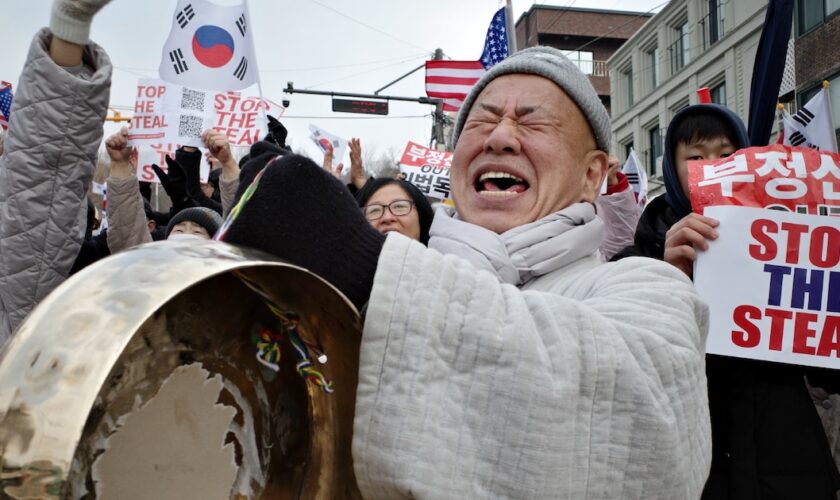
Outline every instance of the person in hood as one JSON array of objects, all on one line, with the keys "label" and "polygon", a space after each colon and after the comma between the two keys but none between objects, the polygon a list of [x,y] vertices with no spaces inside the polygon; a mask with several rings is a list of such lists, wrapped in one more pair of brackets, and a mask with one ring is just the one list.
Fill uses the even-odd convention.
[{"label": "person in hood", "polygon": [[740,118],[727,108],[716,104],[700,104],[685,108],[675,115],[666,133],[662,168],[667,193],[650,201],[641,215],[632,246],[626,248],[614,256],[613,261],[629,256],[643,256],[667,261],[691,277],[695,255],[694,248],[707,249],[706,239],[715,239],[718,221],[692,212],[688,191],[688,160],[715,159],[729,156],[738,149],[749,146],[747,132]]},{"label": "person in hood", "polygon": [[346,185],[309,159],[295,154],[271,159],[258,174],[217,238],[225,242],[259,249],[316,273],[341,291],[359,310],[366,310],[359,356],[359,372],[356,399],[352,449],[357,483],[365,499],[512,498],[698,498],[708,473],[711,451],[703,351],[708,312],[687,278],[674,267],[649,258],[602,263],[599,252],[604,225],[593,205],[606,174],[611,133],[609,116],[588,78],[560,50],[539,46],[517,52],[487,71],[468,94],[455,126],[451,182],[455,213],[437,212],[430,228],[429,248],[395,230],[384,236],[369,224]]},{"label": "person in hood", "polygon": [[[805,381],[833,392],[840,390],[840,379],[827,370],[708,354],[706,364],[712,435],[712,465],[702,498],[709,500],[723,499],[748,500],[800,498],[835,500],[840,481],[825,434]],[[701,104],[686,108],[675,115],[666,132],[663,166],[666,193],[650,202],[643,213],[636,232],[634,245],[622,251],[615,259],[637,254],[667,261],[691,278],[697,252],[708,248],[708,241],[716,238],[719,221],[692,212],[688,187],[688,161],[726,157],[749,145],[747,131],[739,117],[727,108],[714,104]]]}]

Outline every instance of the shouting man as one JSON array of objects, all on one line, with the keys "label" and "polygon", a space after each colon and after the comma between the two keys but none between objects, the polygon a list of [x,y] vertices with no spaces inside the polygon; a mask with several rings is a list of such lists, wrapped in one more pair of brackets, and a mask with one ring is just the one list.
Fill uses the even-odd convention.
[{"label": "shouting man", "polygon": [[487,72],[467,96],[456,125],[451,181],[456,211],[436,213],[428,248],[396,233],[385,238],[368,225],[345,186],[307,159],[292,154],[270,161],[222,239],[267,251],[316,272],[339,288],[361,309],[366,308],[354,428],[353,453],[357,480],[365,498],[699,498],[707,475],[711,456],[704,359],[707,311],[684,274],[663,262],[637,258],[603,265],[596,255],[604,230],[593,204],[608,168],[609,118],[586,76],[556,49],[532,48],[516,53]]}]

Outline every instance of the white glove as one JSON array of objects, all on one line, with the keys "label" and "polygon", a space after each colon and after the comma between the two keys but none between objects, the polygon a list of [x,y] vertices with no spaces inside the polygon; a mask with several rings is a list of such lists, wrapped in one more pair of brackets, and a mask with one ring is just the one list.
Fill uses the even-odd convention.
[{"label": "white glove", "polygon": [[80,45],[88,44],[92,17],[111,0],[54,0],[51,13],[50,28],[55,37]]}]

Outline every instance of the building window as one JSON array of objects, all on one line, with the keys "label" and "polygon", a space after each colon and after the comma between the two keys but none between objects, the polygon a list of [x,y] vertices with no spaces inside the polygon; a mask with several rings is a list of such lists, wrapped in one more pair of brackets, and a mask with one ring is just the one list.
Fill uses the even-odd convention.
[{"label": "building window", "polygon": [[710,91],[712,102],[726,107],[726,90],[725,81],[711,87]]},{"label": "building window", "polygon": [[656,87],[661,83],[660,76],[660,52],[658,47],[654,47],[647,52],[648,64],[651,70],[651,79],[652,89],[656,90]]},{"label": "building window", "polygon": [[681,100],[675,104],[670,108],[671,114],[672,119],[674,117],[673,116],[683,109],[689,106],[689,99],[686,97]]},{"label": "building window", "polygon": [[581,70],[585,75],[593,75],[594,57],[594,53],[589,51],[562,50],[563,54]]},{"label": "building window", "polygon": [[725,3],[721,0],[706,0],[706,5],[708,13],[701,23],[703,27],[704,47],[708,47],[716,42],[723,37],[724,33]]},{"label": "building window", "polygon": [[689,39],[690,34],[687,20],[673,28],[675,40],[670,47],[671,68],[673,74],[682,69],[689,61],[689,48],[690,50]]},{"label": "building window", "polygon": [[623,147],[624,151],[624,162],[630,156],[630,152],[634,149],[633,136],[631,135],[626,138],[620,143]]},{"label": "building window", "polygon": [[817,26],[823,23],[826,19],[840,10],[840,0],[798,0],[796,5],[797,29],[799,35],[805,34]]},{"label": "building window", "polygon": [[648,173],[651,177],[657,175],[657,161],[662,155],[662,140],[659,127],[660,126],[656,125],[649,129],[648,128],[649,143],[650,145],[648,157]]},{"label": "building window", "polygon": [[627,108],[632,107],[634,103],[633,86],[633,82],[632,65],[627,67],[621,71],[621,77],[624,90],[626,97]]}]

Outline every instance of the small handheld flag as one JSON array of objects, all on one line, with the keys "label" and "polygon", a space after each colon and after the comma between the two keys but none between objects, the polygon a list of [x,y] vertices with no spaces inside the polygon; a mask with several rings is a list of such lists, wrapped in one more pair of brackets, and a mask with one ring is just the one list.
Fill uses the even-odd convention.
[{"label": "small handheld flag", "polygon": [[12,84],[5,81],[0,81],[0,127],[3,130],[7,130],[9,125],[9,121],[13,95],[12,90]]},{"label": "small handheld flag", "polygon": [[219,6],[204,0],[179,0],[173,19],[172,29],[164,46],[159,70],[160,78],[168,82],[199,89],[228,91],[244,89],[258,82],[254,47],[244,4],[233,6]]}]

